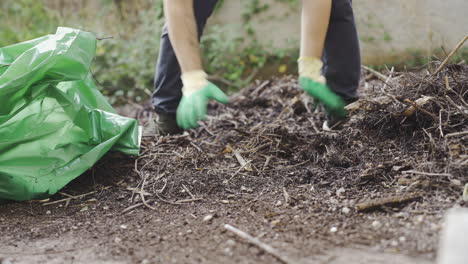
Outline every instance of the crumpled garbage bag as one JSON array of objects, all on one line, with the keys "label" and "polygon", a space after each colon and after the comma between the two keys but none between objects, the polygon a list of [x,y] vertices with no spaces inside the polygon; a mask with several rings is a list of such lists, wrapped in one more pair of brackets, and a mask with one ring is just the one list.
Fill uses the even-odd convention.
[{"label": "crumpled garbage bag", "polygon": [[21,200],[41,199],[53,195],[71,181],[93,166],[105,153],[111,150],[119,151],[131,155],[138,155],[141,141],[141,130],[136,120],[119,116],[97,89],[90,74],[89,70],[95,54],[96,38],[91,33],[69,28],[58,28],[57,33],[15,45],[0,48],[0,200]]}]

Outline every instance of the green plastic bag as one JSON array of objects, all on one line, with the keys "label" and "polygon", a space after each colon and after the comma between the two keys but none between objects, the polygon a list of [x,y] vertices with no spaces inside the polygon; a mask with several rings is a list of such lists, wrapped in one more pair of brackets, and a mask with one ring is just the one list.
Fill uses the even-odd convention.
[{"label": "green plastic bag", "polygon": [[59,28],[55,34],[0,49],[0,200],[18,200],[42,199],[55,193],[95,164],[107,151],[114,150],[133,155],[138,155],[141,137],[141,130],[136,120],[119,116],[97,89],[89,73],[89,69],[95,54],[96,39],[93,34],[69,28]]}]

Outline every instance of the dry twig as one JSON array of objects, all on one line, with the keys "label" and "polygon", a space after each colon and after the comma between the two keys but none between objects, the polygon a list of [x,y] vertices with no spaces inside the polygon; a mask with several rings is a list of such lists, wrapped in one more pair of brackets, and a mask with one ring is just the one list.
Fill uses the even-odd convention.
[{"label": "dry twig", "polygon": [[287,264],[296,263],[298,262],[294,261],[287,256],[284,255],[274,248],[269,245],[262,242],[257,238],[252,237],[252,236],[247,233],[236,228],[228,224],[223,225],[227,230],[232,232],[238,236],[246,240],[250,243],[256,246],[275,257],[276,258],[283,263]]},{"label": "dry twig", "polygon": [[452,133],[445,135],[445,138],[448,138],[460,136],[464,136],[468,135],[468,131],[464,131],[460,132]]},{"label": "dry twig", "polygon": [[[142,206],[145,204],[142,202],[137,204],[136,204],[128,207],[121,212],[122,214],[132,211],[132,210]],[[150,200],[145,201],[148,203],[154,202],[154,200],[150,199]]]},{"label": "dry twig", "polygon": [[367,71],[371,73],[375,76],[382,81],[386,81],[388,77],[383,74],[364,65],[362,65],[362,68]]},{"label": "dry twig", "polygon": [[420,198],[422,195],[418,193],[413,193],[411,194],[406,194],[387,197],[374,199],[366,201],[356,204],[356,210],[359,211],[365,211],[378,208],[382,206],[396,204],[402,203],[414,200]]},{"label": "dry twig", "polygon": [[[93,191],[91,192],[80,195],[75,196],[67,195],[66,196],[70,197],[68,198],[67,198],[51,202],[43,203],[43,206],[46,206],[56,204],[63,202],[67,202],[67,203],[74,199],[79,199],[87,196],[93,194],[97,193],[97,191]],[[111,187],[107,187],[106,189],[110,188]]]},{"label": "dry twig", "polygon": [[404,171],[401,173],[406,174],[413,174],[429,176],[439,176],[452,177],[452,175],[451,174],[443,173],[431,173],[418,171],[412,170],[408,170],[410,171]]},{"label": "dry twig", "polygon": [[439,73],[447,64],[456,53],[464,44],[468,39],[468,35],[466,35],[457,45],[447,57],[436,70],[432,75],[433,76]]}]

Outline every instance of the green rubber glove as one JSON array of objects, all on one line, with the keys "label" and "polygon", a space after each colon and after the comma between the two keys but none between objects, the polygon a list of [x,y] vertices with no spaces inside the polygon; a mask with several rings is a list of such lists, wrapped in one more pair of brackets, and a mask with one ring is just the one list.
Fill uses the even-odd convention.
[{"label": "green rubber glove", "polygon": [[186,129],[195,128],[199,126],[198,121],[206,119],[207,105],[209,99],[214,99],[221,103],[228,103],[229,101],[228,97],[214,84],[206,80],[206,74],[202,71],[183,73],[182,80],[184,84],[183,92],[183,96],[179,104],[177,111],[177,123],[181,128]]},{"label": "green rubber glove", "polygon": [[321,74],[321,69],[323,65],[319,59],[315,58],[300,58],[298,62],[299,62],[299,84],[302,89],[315,99],[321,103],[323,103],[328,113],[333,116],[342,117],[346,116],[345,103],[343,99],[332,91],[326,84],[326,80]]}]

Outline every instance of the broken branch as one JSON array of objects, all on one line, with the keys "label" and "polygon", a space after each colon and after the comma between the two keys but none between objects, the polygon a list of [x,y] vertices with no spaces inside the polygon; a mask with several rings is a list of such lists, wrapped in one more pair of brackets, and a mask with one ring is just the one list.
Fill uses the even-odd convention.
[{"label": "broken branch", "polygon": [[223,225],[227,230],[232,232],[238,236],[246,240],[250,243],[256,246],[275,257],[280,261],[283,263],[288,264],[295,263],[297,262],[293,261],[286,256],[282,255],[279,251],[269,245],[262,242],[257,238],[252,237],[252,236],[247,233],[236,228],[228,224]]},{"label": "broken branch", "polygon": [[446,65],[456,53],[463,45],[466,41],[468,39],[468,35],[466,35],[457,45],[455,48],[447,57],[436,70],[432,75],[433,76],[439,73]]},{"label": "broken branch", "polygon": [[421,193],[411,193],[413,194],[400,195],[374,199],[366,201],[356,204],[356,209],[358,212],[365,211],[378,208],[382,206],[398,204],[410,201],[417,199],[421,197]]}]

